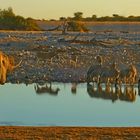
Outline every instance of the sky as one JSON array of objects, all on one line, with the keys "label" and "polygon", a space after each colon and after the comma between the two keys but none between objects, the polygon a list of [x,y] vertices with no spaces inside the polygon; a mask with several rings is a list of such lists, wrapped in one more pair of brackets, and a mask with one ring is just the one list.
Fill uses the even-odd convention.
[{"label": "sky", "polygon": [[37,19],[58,19],[61,17],[73,17],[74,13],[77,12],[81,12],[83,13],[83,17],[90,17],[93,15],[97,15],[98,17],[105,16],[112,16],[112,14],[118,14],[123,16],[127,16],[131,15],[138,16],[140,15],[140,0],[0,0],[0,9],[7,9],[8,7],[12,7],[14,12],[16,15],[20,15],[24,17],[31,17]]}]

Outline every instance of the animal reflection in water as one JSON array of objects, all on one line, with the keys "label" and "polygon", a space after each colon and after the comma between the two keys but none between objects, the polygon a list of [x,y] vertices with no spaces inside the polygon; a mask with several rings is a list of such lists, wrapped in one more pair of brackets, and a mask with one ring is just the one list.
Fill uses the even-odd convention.
[{"label": "animal reflection in water", "polygon": [[90,84],[87,84],[87,91],[90,97],[100,98],[103,99],[108,99],[113,101],[111,102],[115,102],[117,100],[132,102],[134,102],[136,99],[136,89],[135,91],[134,86],[126,85],[124,85],[124,88],[120,87],[121,86],[114,88],[114,91],[110,85],[105,85],[105,86],[104,90],[101,84],[98,84],[96,88],[94,88],[96,87]]},{"label": "animal reflection in water", "polygon": [[71,86],[71,93],[76,94],[77,92],[77,83],[72,83]]},{"label": "animal reflection in water", "polygon": [[53,88],[51,83],[50,82],[48,86],[48,83],[47,83],[43,85],[36,84],[35,86],[34,84],[34,88],[37,94],[40,95],[46,93],[51,94],[49,95],[54,95],[54,96],[58,95],[58,93],[60,89],[58,88]]},{"label": "animal reflection in water", "polygon": [[140,97],[140,78],[138,81],[138,93]]}]

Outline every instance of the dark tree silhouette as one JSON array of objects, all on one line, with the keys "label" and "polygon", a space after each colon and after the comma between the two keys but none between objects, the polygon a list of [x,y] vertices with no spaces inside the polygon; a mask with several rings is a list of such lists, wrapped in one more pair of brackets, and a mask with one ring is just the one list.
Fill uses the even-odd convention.
[{"label": "dark tree silhouette", "polygon": [[77,20],[82,20],[83,16],[83,13],[81,12],[78,12],[74,13],[74,19]]}]

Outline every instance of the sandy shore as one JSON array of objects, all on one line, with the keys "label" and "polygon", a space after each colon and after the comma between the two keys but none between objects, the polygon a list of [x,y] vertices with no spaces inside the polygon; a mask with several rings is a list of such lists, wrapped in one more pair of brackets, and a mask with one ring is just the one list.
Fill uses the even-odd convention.
[{"label": "sandy shore", "polygon": [[105,127],[104,128],[98,127],[23,127],[5,126],[1,126],[0,129],[0,140],[32,140],[30,139],[35,140],[88,140],[86,139],[95,140],[139,140],[140,138],[140,128],[134,127],[127,127],[118,128],[109,127],[111,128]]}]

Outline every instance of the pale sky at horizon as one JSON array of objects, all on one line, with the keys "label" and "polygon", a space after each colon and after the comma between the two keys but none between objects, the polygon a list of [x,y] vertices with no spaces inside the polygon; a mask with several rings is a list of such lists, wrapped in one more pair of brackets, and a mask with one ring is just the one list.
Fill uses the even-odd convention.
[{"label": "pale sky at horizon", "polygon": [[38,19],[59,19],[59,17],[72,17],[75,12],[83,12],[83,17],[90,17],[94,14],[98,16],[98,17],[103,16],[110,16],[113,14],[118,14],[124,16],[134,15],[135,16],[140,16],[140,0],[0,0],[1,5],[0,8],[1,9],[7,9],[8,7],[12,7],[16,15],[20,15],[26,17],[30,17]]}]

